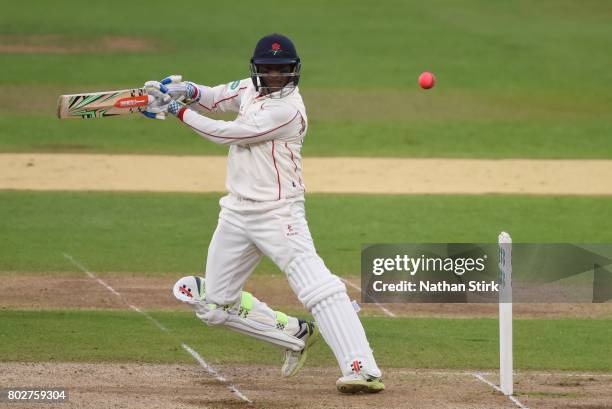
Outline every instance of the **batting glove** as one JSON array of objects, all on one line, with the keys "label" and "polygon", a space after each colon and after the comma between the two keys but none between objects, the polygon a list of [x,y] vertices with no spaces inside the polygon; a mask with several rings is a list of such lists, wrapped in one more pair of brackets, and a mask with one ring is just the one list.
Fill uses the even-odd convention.
[{"label": "batting glove", "polygon": [[179,112],[179,111],[185,106],[177,101],[173,100],[168,104],[167,112],[171,113],[172,115],[177,116]]},{"label": "batting glove", "polygon": [[190,82],[184,82],[181,75],[172,75],[167,77],[159,82],[168,89],[168,93],[174,101],[175,100],[182,101],[186,103],[190,103],[199,100],[200,93],[197,87],[194,83]]},{"label": "batting glove", "polygon": [[165,119],[168,106],[172,99],[168,94],[168,90],[166,86],[160,82],[156,81],[148,81],[143,85],[149,97],[149,102],[146,111],[142,113],[147,117],[153,119]]}]

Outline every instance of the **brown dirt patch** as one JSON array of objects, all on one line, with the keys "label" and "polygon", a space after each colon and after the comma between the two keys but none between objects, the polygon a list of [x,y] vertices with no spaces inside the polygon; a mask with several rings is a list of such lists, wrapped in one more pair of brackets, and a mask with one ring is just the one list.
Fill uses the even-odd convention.
[{"label": "brown dirt patch", "polygon": [[41,53],[62,54],[85,53],[124,52],[142,52],[154,50],[157,46],[155,42],[149,39],[125,36],[106,36],[87,40],[59,35],[0,35],[0,53]]},{"label": "brown dirt patch", "polygon": [[[525,405],[532,408],[592,408],[612,408],[612,374],[608,374],[552,373],[522,372],[516,375],[515,396]],[[489,376],[489,381],[495,381],[496,376]]]},{"label": "brown dirt patch", "polygon": [[[26,276],[9,274],[3,277],[0,289],[0,309],[128,309],[126,303],[95,281],[87,277],[79,276]],[[186,307],[177,302],[171,294],[171,289],[175,281],[181,274],[174,277],[138,277],[114,273],[103,277],[103,280],[116,290],[129,302],[145,310],[171,310],[184,311]],[[497,304],[385,304],[385,307],[399,317],[439,317],[454,318],[497,317],[498,311]],[[612,318],[612,303],[604,304],[513,304],[514,313],[516,318]],[[245,289],[278,310],[299,311],[304,309],[291,290],[285,276],[254,275],[248,280]],[[363,314],[371,316],[386,316],[378,306],[372,304],[361,304]],[[360,293],[353,288],[348,287],[350,297],[360,301]],[[23,297],[23,288],[28,288],[29,297]],[[358,280],[352,279],[353,283],[358,284]]]},{"label": "brown dirt patch", "polygon": [[[350,158],[304,158],[305,179],[310,193],[409,194],[493,194],[574,195],[612,195],[612,160],[509,160]],[[99,154],[0,154],[0,189],[32,190],[146,191],[183,192],[225,192],[226,157],[216,156],[104,155]]]},{"label": "brown dirt patch", "polygon": [[[387,390],[377,395],[344,396],[336,391],[334,383],[338,375],[335,368],[305,368],[294,379],[279,379],[277,366],[219,366],[215,368],[254,403],[249,405],[238,398],[223,384],[210,376],[197,366],[112,363],[4,363],[0,383],[7,386],[39,386],[68,388],[70,399],[69,403],[57,407],[82,408],[112,407],[117,408],[231,408],[244,407],[267,408],[452,408],[516,408],[511,401],[474,377],[470,372],[394,369],[387,370],[385,381]],[[526,372],[517,374],[518,397],[526,406],[542,408],[581,407],[608,407],[612,399],[612,377],[603,375],[549,374]],[[37,405],[14,405],[10,407],[37,408]],[[487,374],[488,380],[494,381],[497,374]]]}]

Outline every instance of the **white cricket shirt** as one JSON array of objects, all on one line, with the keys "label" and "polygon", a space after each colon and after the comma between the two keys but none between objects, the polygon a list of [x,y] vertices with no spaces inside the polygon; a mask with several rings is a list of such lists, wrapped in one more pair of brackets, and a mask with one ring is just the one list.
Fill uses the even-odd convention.
[{"label": "white cricket shirt", "polygon": [[[212,87],[197,85],[199,95],[195,96],[196,101],[180,111],[178,117],[198,134],[214,143],[230,145],[228,157],[226,187],[230,193],[241,198],[257,201],[274,201],[302,196],[305,190],[302,175],[301,156],[300,152],[307,129],[307,118],[302,98],[297,88],[289,95],[282,98],[273,98],[269,95],[259,97],[250,78],[223,85]],[[238,112],[237,118],[233,121],[214,120],[200,114],[194,110],[202,112]]]}]

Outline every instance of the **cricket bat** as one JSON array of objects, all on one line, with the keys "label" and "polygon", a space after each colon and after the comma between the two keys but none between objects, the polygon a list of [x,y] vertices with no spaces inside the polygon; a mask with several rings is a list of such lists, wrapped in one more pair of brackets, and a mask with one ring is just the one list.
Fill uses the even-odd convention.
[{"label": "cricket bat", "polygon": [[63,119],[77,118],[81,119],[102,118],[139,112],[143,112],[148,105],[150,96],[148,96],[144,88],[137,88],[121,90],[78,94],[66,95],[60,95],[58,102],[58,118]]}]

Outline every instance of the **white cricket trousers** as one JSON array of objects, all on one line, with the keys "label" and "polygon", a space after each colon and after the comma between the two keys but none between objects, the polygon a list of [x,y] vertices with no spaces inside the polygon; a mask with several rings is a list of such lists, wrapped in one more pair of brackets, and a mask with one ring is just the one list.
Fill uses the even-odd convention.
[{"label": "white cricket trousers", "polygon": [[267,202],[260,202],[239,198],[230,194],[220,200],[221,209],[218,224],[209,246],[205,276],[206,302],[221,305],[233,304],[239,301],[242,288],[264,254],[268,256],[288,277],[290,286],[304,305],[313,315],[321,333],[334,353],[344,376],[362,370],[373,376],[381,376],[369,345],[362,325],[348,298],[344,283],[329,271],[316,252],[306,220],[303,197]]}]

